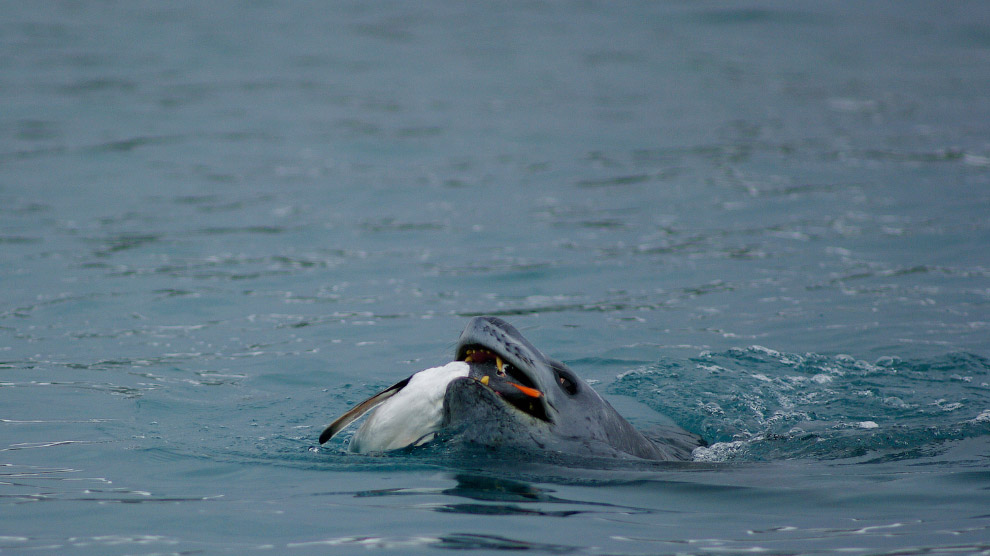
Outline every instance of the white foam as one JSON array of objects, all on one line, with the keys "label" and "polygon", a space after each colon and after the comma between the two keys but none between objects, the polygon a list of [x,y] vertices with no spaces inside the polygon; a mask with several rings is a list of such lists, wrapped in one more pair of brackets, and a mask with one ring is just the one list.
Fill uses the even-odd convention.
[{"label": "white foam", "polygon": [[716,463],[726,461],[736,454],[745,449],[746,443],[743,441],[735,441],[731,442],[721,442],[705,447],[699,447],[693,450],[692,455],[692,459],[697,462]]}]

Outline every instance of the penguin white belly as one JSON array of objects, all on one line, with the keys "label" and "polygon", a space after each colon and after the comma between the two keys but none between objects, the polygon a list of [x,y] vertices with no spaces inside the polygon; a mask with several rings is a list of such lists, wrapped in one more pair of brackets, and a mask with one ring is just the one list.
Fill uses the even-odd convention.
[{"label": "penguin white belly", "polygon": [[443,366],[423,370],[411,376],[407,384],[375,408],[351,439],[349,450],[356,453],[382,452],[401,448],[424,441],[428,441],[439,428],[442,417],[443,398],[448,384],[456,378],[468,376],[469,366],[466,362],[455,361]]}]

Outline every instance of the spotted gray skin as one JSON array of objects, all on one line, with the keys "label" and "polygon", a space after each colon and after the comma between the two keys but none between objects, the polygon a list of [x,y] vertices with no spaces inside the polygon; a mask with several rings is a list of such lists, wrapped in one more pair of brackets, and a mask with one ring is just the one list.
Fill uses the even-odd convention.
[{"label": "spotted gray skin", "polygon": [[496,317],[475,317],[467,326],[457,343],[457,360],[464,360],[468,348],[481,348],[494,352],[514,368],[511,372],[521,376],[544,395],[532,402],[542,404],[542,411],[525,412],[509,404],[491,388],[478,380],[492,369],[473,364],[469,376],[452,380],[445,393],[441,429],[459,441],[497,448],[555,451],[572,454],[602,457],[635,457],[653,460],[676,461],[690,460],[692,450],[703,444],[700,438],[675,427],[666,430],[659,441],[651,440],[634,428],[599,394],[563,364],[547,357],[508,323]]}]

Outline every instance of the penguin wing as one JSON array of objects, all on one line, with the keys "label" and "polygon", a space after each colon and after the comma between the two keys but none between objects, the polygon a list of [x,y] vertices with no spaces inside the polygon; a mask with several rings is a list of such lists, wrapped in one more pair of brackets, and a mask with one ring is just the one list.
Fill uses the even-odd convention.
[{"label": "penguin wing", "polygon": [[358,404],[338,418],[325,429],[321,434],[319,438],[319,443],[324,444],[357,419],[370,410],[393,396],[406,386],[412,377],[408,377],[366,400]]}]

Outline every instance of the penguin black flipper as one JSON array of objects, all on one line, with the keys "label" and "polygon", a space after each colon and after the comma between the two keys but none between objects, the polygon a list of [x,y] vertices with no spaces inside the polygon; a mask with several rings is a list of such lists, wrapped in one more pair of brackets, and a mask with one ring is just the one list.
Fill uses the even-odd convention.
[{"label": "penguin black flipper", "polygon": [[360,403],[345,413],[328,426],[321,434],[319,438],[319,443],[324,444],[336,435],[354,421],[359,418],[367,412],[388,399],[397,393],[408,384],[411,377],[408,377],[366,400]]}]

